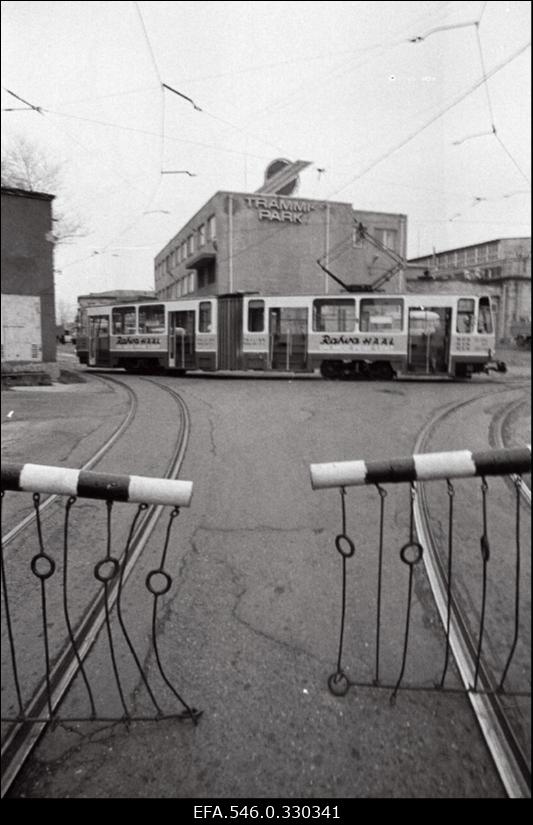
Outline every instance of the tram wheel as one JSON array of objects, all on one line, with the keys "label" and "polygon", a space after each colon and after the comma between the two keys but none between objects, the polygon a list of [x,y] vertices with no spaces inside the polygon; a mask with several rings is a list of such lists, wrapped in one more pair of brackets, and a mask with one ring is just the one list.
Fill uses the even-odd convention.
[{"label": "tram wheel", "polygon": [[343,363],[340,361],[328,360],[322,362],[320,366],[320,371],[322,376],[327,379],[336,379],[341,377],[343,373]]},{"label": "tram wheel", "polygon": [[389,362],[382,361],[372,362],[369,368],[371,378],[375,380],[391,380],[395,377],[395,372]]}]

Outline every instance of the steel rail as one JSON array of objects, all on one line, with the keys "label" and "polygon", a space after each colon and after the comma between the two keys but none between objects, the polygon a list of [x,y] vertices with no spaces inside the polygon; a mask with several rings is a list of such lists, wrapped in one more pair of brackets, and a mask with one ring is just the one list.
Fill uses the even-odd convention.
[{"label": "steel rail", "polygon": [[[80,469],[85,470],[89,470],[95,466],[107,453],[113,445],[127,429],[130,425],[135,416],[137,409],[137,399],[130,387],[122,382],[116,382],[125,387],[130,397],[131,403],[126,416],[109,438],[97,451]],[[33,523],[37,517],[35,511],[32,511],[2,537],[4,549],[27,527]],[[59,497],[56,493],[46,498],[39,506],[39,511],[40,515],[46,509]],[[113,383],[114,379],[95,376],[99,380]]]},{"label": "steel rail", "polygon": [[[54,721],[54,716],[47,721],[32,722],[24,721],[15,723],[3,741],[1,750],[2,762],[1,797],[6,794],[23,765],[50,723]],[[57,658],[51,670],[50,679],[51,706],[54,714],[80,668],[71,644],[67,644]],[[92,647],[105,621],[105,608],[103,595],[95,597],[82,618],[74,634],[76,647],[81,663]],[[133,570],[163,510],[163,505],[150,505],[131,539],[129,560],[122,579],[123,587]],[[175,448],[167,467],[166,478],[176,478],[180,471],[185,455],[190,433],[190,416],[186,405],[181,396],[169,387],[151,381],[174,397],[181,412],[181,425]],[[44,679],[26,709],[28,717],[36,719],[46,715],[48,700],[47,686]],[[118,597],[119,582],[115,582],[108,590],[108,608],[112,609]],[[127,386],[124,382],[114,378],[108,379]]]},{"label": "steel rail", "polygon": [[[471,687],[474,682],[476,649],[456,600],[452,600],[450,615],[450,648],[473,710],[505,790],[510,798],[531,798],[531,775],[527,759],[508,722],[505,711],[488,674],[482,665],[479,670],[480,691],[472,691]],[[419,542],[424,547],[423,560],[438,612],[444,629],[447,621],[447,590],[445,573],[431,529],[427,501],[425,497],[423,483],[419,483],[414,509],[415,525]],[[414,452],[419,452],[424,448],[434,428],[456,410],[480,399],[480,395],[467,401],[448,405],[423,428],[417,437]]]},{"label": "steel rail", "polygon": [[[518,408],[525,403],[524,399],[511,402],[504,410],[493,419],[489,431],[489,440],[493,446],[500,447],[506,446],[504,439],[504,430],[507,422]],[[531,508],[531,490],[524,480],[519,478],[517,475],[512,474],[508,478],[513,487],[520,481],[518,488],[522,500]]]}]

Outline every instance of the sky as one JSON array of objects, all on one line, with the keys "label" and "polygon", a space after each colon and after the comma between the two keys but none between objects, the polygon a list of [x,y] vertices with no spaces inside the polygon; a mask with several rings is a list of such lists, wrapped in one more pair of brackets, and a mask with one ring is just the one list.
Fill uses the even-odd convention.
[{"label": "sky", "polygon": [[[74,313],[77,295],[114,289],[154,289],[153,257],[217,190],[254,191],[263,184],[265,167],[275,158],[311,161],[299,179],[298,197],[350,202],[355,209],[400,213],[408,216],[408,258],[495,238],[530,236],[530,3],[525,0],[457,2],[245,2],[170,2],[6,0],[2,4],[2,145],[8,147],[21,136],[35,144],[62,171],[57,206],[82,221],[82,236],[55,246],[56,302]],[[41,110],[32,109],[6,90]]]}]

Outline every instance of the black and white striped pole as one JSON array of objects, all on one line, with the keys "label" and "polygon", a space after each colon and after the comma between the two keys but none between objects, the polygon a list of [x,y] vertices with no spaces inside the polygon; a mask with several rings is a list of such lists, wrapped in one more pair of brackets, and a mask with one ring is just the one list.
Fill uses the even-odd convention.
[{"label": "black and white striped pole", "polygon": [[363,460],[323,463],[310,465],[311,481],[313,489],[423,481],[431,480],[514,474],[520,475],[531,471],[531,445],[525,447],[475,452],[467,450],[417,454],[404,458],[368,462]]},{"label": "black and white striped pole", "polygon": [[193,484],[189,481],[103,473],[36,464],[6,464],[1,468],[1,486],[3,490],[62,495],[115,501],[185,507],[190,506],[192,496]]}]

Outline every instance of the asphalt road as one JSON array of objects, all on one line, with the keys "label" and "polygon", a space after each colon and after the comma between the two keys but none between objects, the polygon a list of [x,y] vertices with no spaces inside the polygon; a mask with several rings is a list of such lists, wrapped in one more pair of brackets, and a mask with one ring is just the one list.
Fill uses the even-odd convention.
[{"label": "asphalt road", "polygon": [[[122,724],[62,723],[45,736],[10,793],[16,797],[139,798],[362,797],[500,797],[505,795],[464,695],[403,691],[393,707],[387,691],[360,687],[337,699],[327,690],[327,679],[336,667],[340,612],[341,561],[333,543],[341,525],[339,495],[334,491],[313,492],[309,476],[309,463],[362,458],[377,459],[411,454],[418,431],[441,405],[505,386],[499,378],[480,378],[468,384],[406,382],[362,384],[326,382],[319,379],[223,378],[216,376],[161,379],[178,389],[188,405],[194,425],[181,477],[195,482],[192,507],[180,515],[175,557],[176,585],[166,599],[158,627],[164,659],[187,699],[205,712],[198,726],[169,722]],[[370,491],[349,492],[348,527],[357,551],[349,564],[345,667],[351,678],[371,680],[373,671],[377,522],[376,495]],[[442,652],[442,632],[422,573],[415,581],[414,623],[405,678],[430,685]],[[398,673],[406,579],[396,554],[390,552],[386,567],[382,676],[391,679]],[[389,494],[387,538],[392,548],[405,543],[408,526],[408,492]],[[140,442],[135,459],[139,473],[153,462],[154,451],[164,451],[168,422],[163,426],[154,408],[150,436]],[[128,602],[142,624],[143,577],[151,562],[145,559],[128,592]],[[108,424],[122,403],[114,393],[100,391],[100,411],[91,418]],[[470,447],[459,430],[447,446],[450,450]],[[68,392],[87,398],[94,392],[92,384]],[[154,547],[163,540],[163,524],[154,538]],[[102,680],[100,695],[105,698],[110,687]],[[114,471],[133,472],[131,465]]]}]

